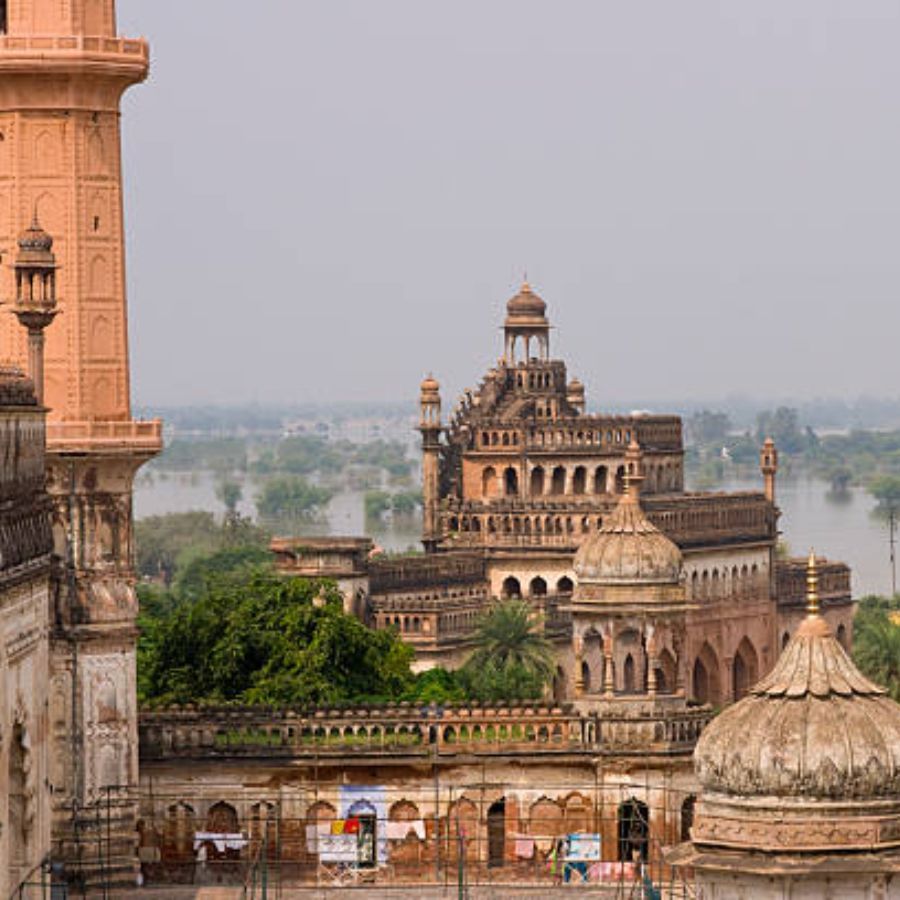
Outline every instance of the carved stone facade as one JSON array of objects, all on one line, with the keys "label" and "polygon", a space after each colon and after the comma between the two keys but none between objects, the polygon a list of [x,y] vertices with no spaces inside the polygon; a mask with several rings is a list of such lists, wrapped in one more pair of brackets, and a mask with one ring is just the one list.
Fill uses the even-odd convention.
[{"label": "carved stone facade", "polygon": [[50,501],[45,489],[44,440],[44,410],[37,405],[31,382],[14,370],[0,370],[0,896],[7,896],[49,854],[51,843],[48,712],[46,701],[49,683],[50,571],[52,544],[49,515]]},{"label": "carved stone facade", "polygon": [[[90,879],[98,865],[96,846],[85,842],[102,802],[109,829],[104,877],[126,881],[135,875],[134,830],[137,777],[135,673],[136,618],[132,537],[132,482],[138,467],[161,448],[161,423],[131,420],[120,133],[120,100],[126,88],[145,79],[150,59],[146,42],[116,36],[115,0],[7,0],[0,42],[0,243],[9,247],[34,219],[52,236],[58,269],[52,269],[60,315],[45,327],[43,395],[48,406],[47,463],[56,558],[50,661],[50,730],[55,754],[51,768],[55,842],[72,872]],[[24,365],[35,343],[11,315],[0,320],[3,355]],[[3,271],[1,286],[4,297],[16,296],[10,270]]]},{"label": "carved stone facade", "polygon": [[772,672],[751,688],[747,697],[722,712],[705,730],[695,749],[695,769],[702,786],[689,841],[670,853],[671,862],[694,869],[699,896],[728,900],[750,897],[841,897],[871,900],[900,897],[900,708],[882,689],[861,675],[819,611],[817,559],[811,555],[808,562],[806,614]]},{"label": "carved stone facade", "polygon": [[[764,490],[729,494],[684,492],[682,423],[678,416],[639,414],[616,416],[586,414],[584,385],[568,377],[565,363],[551,358],[546,303],[526,284],[506,305],[504,355],[474,390],[466,390],[446,424],[441,419],[440,385],[431,375],[421,384],[419,429],[423,437],[424,546],[436,556],[459,550],[482,553],[491,597],[524,596],[546,611],[572,595],[575,553],[614,513],[629,473],[628,446],[634,442],[640,447],[643,474],[641,504],[648,520],[681,550],[686,611],[677,664],[687,695],[717,705],[742,696],[759,675],[769,670],[798,622],[792,602],[795,562],[775,559],[779,510],[775,504],[777,449],[768,440],[759,455]],[[832,562],[827,576],[832,583],[824,611],[844,644],[850,646],[853,609],[847,566]],[[603,681],[602,651],[586,645],[582,658],[589,683]],[[571,697],[578,673],[573,655],[561,648],[560,660]],[[647,640],[642,628],[637,628],[638,644]]]}]

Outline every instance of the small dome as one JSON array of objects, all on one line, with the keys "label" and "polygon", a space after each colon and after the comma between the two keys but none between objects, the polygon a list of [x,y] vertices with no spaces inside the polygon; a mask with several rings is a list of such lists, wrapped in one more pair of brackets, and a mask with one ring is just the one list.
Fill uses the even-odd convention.
[{"label": "small dome", "polygon": [[749,695],[719,715],[704,731],[695,750],[695,766],[704,789],[725,794],[834,800],[861,799],[900,794],[900,706],[885,695],[884,691],[861,675],[824,620],[816,614],[803,621],[770,674],[752,688]]},{"label": "small dome", "polygon": [[584,384],[579,380],[577,378],[573,378],[568,385],[568,392],[571,394],[583,394],[585,390]]},{"label": "small dome", "polygon": [[598,531],[590,536],[579,548],[574,561],[574,570],[580,584],[613,584],[630,582],[679,583],[682,570],[682,556],[678,547],[647,518],[637,499],[626,493],[615,510]]},{"label": "small dome", "polygon": [[695,768],[703,789],[692,832],[693,844],[782,853],[804,853],[891,849],[900,845],[900,707],[879,688],[861,675],[818,611],[816,561],[811,555],[808,567],[808,613],[770,674],[751,689],[749,695],[721,713],[704,730],[694,752]]},{"label": "small dome", "polygon": [[430,374],[421,382],[421,393],[435,393],[439,392],[440,388],[439,382]]},{"label": "small dome", "polygon": [[29,228],[22,232],[19,238],[18,243],[19,249],[23,252],[27,252],[48,253],[52,251],[53,243],[53,238],[43,229],[35,218]]},{"label": "small dome", "polygon": [[640,503],[641,453],[634,439],[628,449],[627,458],[634,474],[630,476],[626,491],[614,511],[603,523],[600,529],[583,542],[575,556],[574,568],[579,584],[611,585],[637,582],[675,584],[681,582],[682,568],[681,550],[648,519]]},{"label": "small dome", "polygon": [[533,292],[528,282],[524,282],[518,293],[507,302],[507,314],[512,318],[545,318],[546,304],[539,295]]}]

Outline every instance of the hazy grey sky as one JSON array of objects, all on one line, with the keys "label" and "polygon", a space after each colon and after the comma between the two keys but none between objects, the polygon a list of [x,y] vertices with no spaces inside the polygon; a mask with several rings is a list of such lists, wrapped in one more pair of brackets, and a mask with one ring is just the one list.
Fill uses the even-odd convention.
[{"label": "hazy grey sky", "polygon": [[900,2],[871,0],[755,0],[739,3],[662,0],[461,0],[439,3],[422,0],[119,0],[121,32],[150,38],[154,65],[150,82],[129,92],[124,107],[133,381],[138,402],[414,399],[421,375],[432,369],[453,399],[498,357],[503,306],[524,272],[549,304],[555,351],[586,384],[591,405],[634,397],[718,397],[733,390],[755,395],[900,394]]}]

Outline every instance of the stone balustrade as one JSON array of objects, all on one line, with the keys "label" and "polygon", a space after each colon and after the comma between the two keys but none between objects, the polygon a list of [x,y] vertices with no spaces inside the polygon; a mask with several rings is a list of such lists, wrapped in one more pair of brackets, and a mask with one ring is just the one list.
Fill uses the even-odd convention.
[{"label": "stone balustrade", "polygon": [[149,46],[145,40],[128,38],[95,36],[73,36],[1,35],[0,40],[0,65],[12,57],[31,58],[45,58],[47,54],[61,55],[102,57],[107,59],[126,58],[135,59],[144,64],[149,63]]},{"label": "stone balustrade", "polygon": [[56,447],[82,447],[88,450],[120,445],[130,447],[145,447],[148,451],[157,452],[162,446],[162,421],[156,420],[88,421],[79,421],[47,422],[47,446],[51,451]]},{"label": "stone balustrade", "polygon": [[[494,501],[448,501],[441,512],[442,528],[449,546],[472,548],[477,547],[555,547],[575,550],[587,534],[601,527],[604,516],[611,512],[619,498],[608,495],[563,501],[546,498],[537,501],[510,498]],[[693,494],[647,495],[642,498],[642,504],[652,522],[683,548],[726,544],[738,541],[773,541],[776,533],[776,511],[763,494],[744,492],[732,494]]]},{"label": "stone balustrade", "polygon": [[369,565],[370,588],[373,593],[401,592],[445,586],[449,583],[456,585],[480,582],[485,580],[486,567],[483,554],[463,552],[399,558],[374,558]]},{"label": "stone balustrade", "polygon": [[448,756],[464,753],[520,753],[675,752],[691,746],[712,715],[708,708],[686,708],[681,705],[648,709],[620,700],[602,713],[583,715],[571,707],[536,704],[481,706],[477,705],[419,706],[408,704],[294,711],[239,707],[203,708],[185,707],[143,711],[140,718],[140,751],[143,761],[176,758],[287,757],[294,759],[355,755]]},{"label": "stone balustrade", "polygon": [[[807,602],[807,558],[790,558],[776,561],[775,575],[777,600],[780,607],[803,608]],[[848,603],[852,601],[850,569],[845,563],[819,558],[817,563],[819,584],[819,597],[823,607],[838,603]]]}]

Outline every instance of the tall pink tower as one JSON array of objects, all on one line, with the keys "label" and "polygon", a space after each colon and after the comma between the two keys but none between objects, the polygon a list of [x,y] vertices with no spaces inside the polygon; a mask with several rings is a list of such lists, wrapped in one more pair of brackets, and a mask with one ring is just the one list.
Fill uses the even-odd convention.
[{"label": "tall pink tower", "polygon": [[[51,627],[50,743],[55,853],[61,849],[72,870],[81,867],[89,880],[100,865],[104,876],[125,880],[135,872],[134,841],[137,784],[136,619],[132,535],[132,484],[137,469],[161,449],[161,423],[133,421],[130,402],[119,101],[127,87],[145,80],[150,59],[146,42],[117,37],[115,0],[0,0],[0,246],[12,255],[19,237],[34,220],[54,239],[59,314],[46,329],[43,394],[48,413],[48,472],[55,504],[54,525],[57,565],[56,607]],[[1,354],[27,369],[29,365],[29,335],[9,313],[0,317]],[[4,266],[0,294],[6,300],[16,295],[13,267]],[[105,824],[102,844],[93,833],[101,807]]]}]

